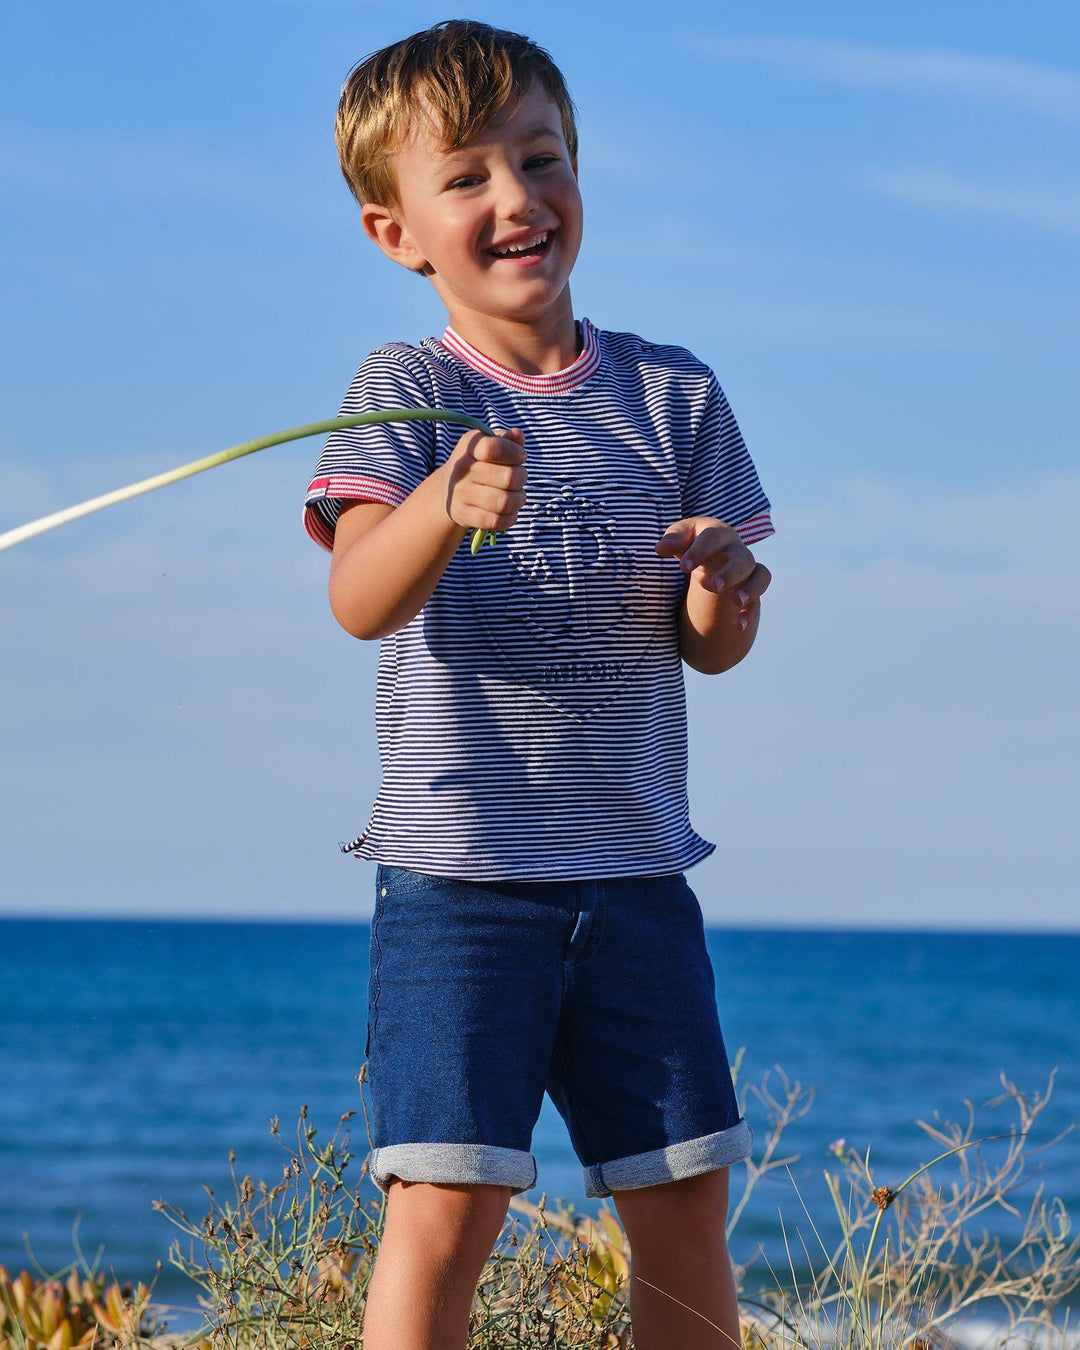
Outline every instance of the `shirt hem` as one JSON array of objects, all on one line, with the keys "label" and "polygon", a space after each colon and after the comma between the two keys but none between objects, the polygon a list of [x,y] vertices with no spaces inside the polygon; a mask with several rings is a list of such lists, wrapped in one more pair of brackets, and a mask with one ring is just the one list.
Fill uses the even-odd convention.
[{"label": "shirt hem", "polygon": [[461,869],[448,864],[445,860],[366,841],[351,851],[353,857],[385,865],[406,868],[430,875],[473,881],[594,880],[621,877],[677,874],[690,869],[715,851],[717,845],[697,834],[683,853],[638,857],[628,864],[602,863],[595,858],[583,857],[573,862],[563,858],[550,864],[533,861],[520,865],[492,859],[490,863],[478,866],[474,857],[463,859]]}]

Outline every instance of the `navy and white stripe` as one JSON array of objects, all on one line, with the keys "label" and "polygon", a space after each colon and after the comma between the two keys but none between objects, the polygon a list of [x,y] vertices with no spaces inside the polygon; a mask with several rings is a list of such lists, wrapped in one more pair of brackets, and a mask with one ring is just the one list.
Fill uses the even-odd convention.
[{"label": "navy and white stripe", "polygon": [[[580,320],[581,354],[567,370],[529,377],[493,362],[448,328],[441,339],[386,343],[364,359],[343,401],[341,415],[401,406],[453,407],[498,428],[522,427],[527,455],[527,499],[511,529],[473,556],[467,535],[420,614],[380,644],[375,712],[383,780],[365,830],[342,849],[377,862],[475,880],[581,879],[678,872],[694,865],[717,847],[692,829],[687,798],[687,726],[677,618],[687,583],[677,561],[656,555],[655,543],[673,521],[694,515],[723,519],[750,545],[773,533],[770,506],[723,391],[711,369],[683,347],[651,343],[634,334],[600,330]],[[413,421],[337,430],[327,438],[306,495],[303,523],[313,539],[329,551],[343,499],[362,498],[399,504],[450,455],[464,432],[455,424]]]}]

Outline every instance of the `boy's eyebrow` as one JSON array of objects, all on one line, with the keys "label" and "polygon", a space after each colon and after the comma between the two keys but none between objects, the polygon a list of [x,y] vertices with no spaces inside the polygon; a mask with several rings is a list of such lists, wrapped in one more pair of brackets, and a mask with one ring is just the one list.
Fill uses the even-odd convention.
[{"label": "boy's eyebrow", "polygon": [[546,122],[532,126],[522,133],[520,139],[527,139],[544,134],[559,135],[560,131],[553,128]]},{"label": "boy's eyebrow", "polygon": [[[521,132],[517,138],[520,141],[526,141],[541,135],[549,135],[557,137],[561,134],[547,123],[541,123],[533,126]],[[471,145],[466,145],[442,152],[445,158],[452,158],[470,153],[475,147]]]}]

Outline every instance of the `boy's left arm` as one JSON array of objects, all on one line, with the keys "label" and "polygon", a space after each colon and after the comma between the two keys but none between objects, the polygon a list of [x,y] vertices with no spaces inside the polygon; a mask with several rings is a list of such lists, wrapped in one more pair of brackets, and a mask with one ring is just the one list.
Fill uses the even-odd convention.
[{"label": "boy's left arm", "polygon": [[732,668],[746,656],[755,640],[760,614],[760,597],[771,582],[771,571],[757,562],[736,531],[722,520],[706,517],[693,517],[674,522],[655,546],[661,556],[678,558],[688,581],[679,615],[681,657],[693,668],[705,674],[717,674]]}]

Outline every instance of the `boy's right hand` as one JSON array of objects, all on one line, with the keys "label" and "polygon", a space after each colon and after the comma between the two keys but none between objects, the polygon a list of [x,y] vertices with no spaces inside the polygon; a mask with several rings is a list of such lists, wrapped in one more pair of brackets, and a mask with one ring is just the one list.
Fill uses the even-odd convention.
[{"label": "boy's right hand", "polygon": [[523,487],[528,477],[525,465],[524,434],[520,428],[514,427],[504,432],[494,427],[495,435],[490,437],[471,430],[461,437],[448,459],[449,482],[446,501],[447,515],[457,524],[470,530],[503,531],[511,527],[527,497]]}]

